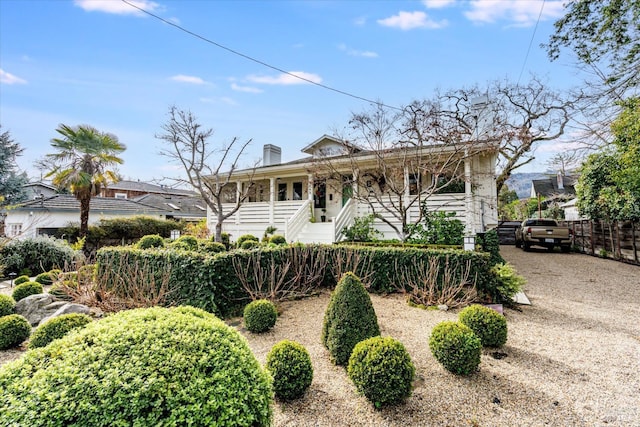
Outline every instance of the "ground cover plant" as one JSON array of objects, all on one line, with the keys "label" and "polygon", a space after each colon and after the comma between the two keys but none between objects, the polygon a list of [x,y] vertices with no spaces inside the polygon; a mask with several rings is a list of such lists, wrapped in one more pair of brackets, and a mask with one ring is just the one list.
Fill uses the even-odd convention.
[{"label": "ground cover plant", "polygon": [[269,426],[272,418],[271,402],[272,398],[271,380],[249,349],[246,340],[233,329],[214,317],[183,309],[156,308],[128,310],[104,318],[51,343],[47,346],[30,350],[14,363],[0,367],[0,425],[42,426],[57,425],[101,426],[132,425],[141,426]]}]

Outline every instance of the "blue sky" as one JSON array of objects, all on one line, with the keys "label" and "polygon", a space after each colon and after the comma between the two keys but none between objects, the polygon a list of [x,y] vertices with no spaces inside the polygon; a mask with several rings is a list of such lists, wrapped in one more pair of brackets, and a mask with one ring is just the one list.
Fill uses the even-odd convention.
[{"label": "blue sky", "polygon": [[[299,150],[322,135],[347,124],[350,114],[368,109],[369,103],[309,84],[223,50],[142,13],[119,0],[0,0],[0,123],[26,151],[18,163],[31,177],[40,178],[32,162],[51,151],[50,143],[60,122],[69,125],[90,124],[102,131],[113,133],[127,146],[120,169],[125,178],[147,180],[179,175],[181,171],[158,154],[163,145],[153,136],[160,132],[170,104],[192,111],[203,125],[215,129],[214,142],[221,145],[235,136],[254,141],[242,163],[249,164],[261,156],[263,144],[281,145],[284,162],[304,156]],[[406,1],[215,1],[128,0],[134,4],[206,38],[271,65],[341,91],[394,106],[406,105],[416,98],[430,98],[436,88],[447,89],[474,85],[504,78],[527,81],[530,71],[547,78],[552,87],[565,88],[575,83],[574,71],[566,61],[550,63],[539,44],[547,41],[556,19],[563,15],[562,0],[499,0],[452,1],[444,0]],[[557,145],[538,149],[541,158],[557,149]],[[543,170],[541,161],[525,170]],[[530,42],[532,49],[524,62]]]}]

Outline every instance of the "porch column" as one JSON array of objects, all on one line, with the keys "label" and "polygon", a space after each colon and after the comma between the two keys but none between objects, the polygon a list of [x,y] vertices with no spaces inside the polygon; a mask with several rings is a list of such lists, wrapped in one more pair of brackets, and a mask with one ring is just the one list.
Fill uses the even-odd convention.
[{"label": "porch column", "polygon": [[471,167],[471,160],[469,157],[468,152],[465,148],[464,170],[465,178],[465,222],[466,226],[465,235],[465,250],[473,250],[475,245],[475,219],[473,209],[473,203]]},{"label": "porch column", "polygon": [[358,191],[359,185],[358,187],[358,182],[359,176],[358,171],[357,169],[353,171],[353,181],[352,185],[353,189],[352,190],[354,199],[357,200],[358,196]]},{"label": "porch column", "polygon": [[308,174],[308,181],[307,186],[308,186],[307,190],[308,194],[308,199],[310,203],[311,209],[311,216],[314,216],[314,179],[313,174]]},{"label": "porch column", "polygon": [[[405,165],[403,170],[404,186],[404,196],[403,194],[404,199],[403,203],[405,207],[409,204],[410,196],[411,198],[410,191],[409,168]],[[407,209],[406,214],[406,218],[407,224],[411,224],[411,211]]]},{"label": "porch column", "polygon": [[270,186],[269,193],[270,191],[269,206],[269,222],[272,226],[274,222],[275,197],[275,178],[271,176],[270,181]]},{"label": "porch column", "polygon": [[[237,181],[236,186],[236,202],[237,204],[240,200],[242,193],[242,183],[241,181]],[[240,224],[241,222],[240,217],[241,211],[239,208],[236,212],[236,219],[235,224]]]}]

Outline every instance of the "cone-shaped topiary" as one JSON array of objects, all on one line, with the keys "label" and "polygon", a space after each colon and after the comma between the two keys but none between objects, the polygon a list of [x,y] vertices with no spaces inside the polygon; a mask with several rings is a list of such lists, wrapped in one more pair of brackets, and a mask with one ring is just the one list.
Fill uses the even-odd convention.
[{"label": "cone-shaped topiary", "polygon": [[267,355],[265,368],[272,375],[273,381],[273,387],[275,394],[279,399],[286,400],[292,400],[302,396],[312,382],[313,374],[313,370],[309,354],[305,348],[297,342],[286,340],[276,343]]},{"label": "cone-shaped topiary", "polygon": [[338,365],[346,365],[353,349],[358,342],[380,334],[377,318],[369,295],[359,279],[355,274],[349,272],[343,275],[331,296],[327,309],[325,313],[321,338],[323,343],[330,353],[331,360]]},{"label": "cone-shaped topiary", "polygon": [[347,370],[349,377],[355,385],[358,391],[364,395],[378,408],[400,402],[411,395],[412,385],[415,373],[415,368],[408,353],[402,343],[390,337],[382,337],[378,336],[367,339],[358,343],[352,351]]},{"label": "cone-shaped topiary", "polygon": [[246,306],[244,310],[244,322],[245,326],[250,332],[257,333],[265,332],[270,329],[275,325],[277,318],[277,310],[274,304],[271,301],[264,299],[253,301]]},{"label": "cone-shaped topiary", "polygon": [[16,286],[20,284],[25,283],[30,281],[30,277],[26,275],[23,275],[19,276],[14,280],[13,285]]},{"label": "cone-shaped topiary", "polygon": [[458,322],[444,321],[435,326],[432,332],[429,342],[429,346],[433,355],[446,369],[455,374],[466,375],[470,374],[476,371],[480,363],[482,346],[480,339],[476,336],[470,328]]},{"label": "cone-shaped topiary", "polygon": [[30,350],[18,361],[0,367],[0,425],[31,426],[140,426],[269,426],[272,418],[272,393],[270,376],[262,368],[249,348],[247,341],[235,330],[218,319],[200,318],[192,314],[165,308],[153,308],[122,311],[90,324],[44,347]]},{"label": "cone-shaped topiary", "polygon": [[17,302],[24,298],[35,294],[39,294],[43,293],[43,286],[39,283],[32,281],[22,283],[14,288],[12,295],[13,299]]},{"label": "cone-shaped topiary", "polygon": [[0,294],[0,317],[9,315],[15,313],[15,303],[14,299],[10,296],[4,294]]},{"label": "cone-shaped topiary", "polygon": [[141,249],[160,248],[165,247],[165,243],[163,238],[158,234],[152,235],[146,235],[140,238],[136,245],[137,248]]},{"label": "cone-shaped topiary", "polygon": [[[26,340],[29,336],[31,332],[31,326],[26,318],[17,314],[12,314],[6,316],[0,317],[0,350],[3,350],[17,346]],[[5,425],[1,421],[0,425]]]},{"label": "cone-shaped topiary", "polygon": [[459,314],[459,321],[470,328],[480,339],[483,346],[490,347],[501,347],[507,342],[507,324],[505,316],[488,307],[477,305],[472,305],[462,310]]},{"label": "cone-shaped topiary", "polygon": [[92,318],[85,314],[77,313],[70,313],[52,318],[40,324],[34,331],[29,342],[29,348],[33,348],[44,347],[54,340],[61,338],[74,329],[80,328],[85,326],[92,321]]}]

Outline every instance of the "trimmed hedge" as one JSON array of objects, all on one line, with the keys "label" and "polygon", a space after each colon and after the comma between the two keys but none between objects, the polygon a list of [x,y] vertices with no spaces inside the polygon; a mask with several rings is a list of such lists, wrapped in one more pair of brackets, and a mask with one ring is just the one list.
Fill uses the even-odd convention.
[{"label": "trimmed hedge", "polygon": [[[31,332],[31,326],[26,318],[18,314],[11,314],[6,316],[0,317],[0,350],[3,350],[18,346],[28,338]],[[0,384],[0,390],[4,389]],[[6,425],[1,423],[0,423],[0,425]],[[0,409],[0,415],[2,412]]]},{"label": "trimmed hedge", "polygon": [[15,313],[15,303],[14,299],[10,296],[4,294],[0,294],[0,317],[6,316]]},{"label": "trimmed hedge", "polygon": [[26,282],[19,285],[14,288],[12,295],[13,299],[17,302],[24,298],[25,298],[31,295],[40,294],[44,292],[43,287],[40,283],[32,281]]},{"label": "trimmed hedge", "polygon": [[272,418],[272,393],[270,376],[262,368],[251,351],[245,338],[220,320],[174,309],[154,308],[123,311],[90,324],[42,348],[30,350],[16,362],[0,367],[0,425],[31,426],[168,426],[269,426]]},{"label": "trimmed hedge", "polygon": [[[223,317],[239,314],[251,299],[240,282],[233,266],[234,258],[244,266],[255,252],[235,251],[212,254],[151,249],[144,250],[128,247],[111,247],[102,249],[97,253],[98,277],[108,278],[107,272],[125,271],[120,267],[120,263],[135,263],[148,266],[148,270],[156,274],[154,283],[161,283],[162,274],[169,272],[169,303],[175,305],[185,304],[199,307]],[[393,293],[403,284],[396,283],[395,264],[402,268],[413,268],[419,260],[428,263],[429,258],[436,257],[442,270],[447,266],[463,266],[470,262],[470,278],[474,279],[481,299],[498,300],[495,276],[490,273],[489,254],[472,251],[338,245],[294,245],[258,248],[261,265],[268,271],[271,260],[283,264],[295,251],[310,250],[316,255],[324,257],[324,277],[320,285],[331,288],[336,285],[336,278],[332,276],[331,266],[350,258],[358,257],[363,260],[354,268],[356,276],[369,278],[368,291],[375,293]]]},{"label": "trimmed hedge", "polygon": [[275,394],[279,399],[286,400],[292,400],[301,397],[311,384],[313,377],[313,369],[310,356],[307,350],[300,344],[294,341],[284,340],[274,345],[267,355],[265,369],[273,376],[273,387]]},{"label": "trimmed hedge", "polygon": [[61,338],[71,331],[71,330],[83,327],[92,322],[92,318],[85,314],[77,313],[70,313],[55,317],[50,319],[40,324],[34,331],[30,339],[29,344],[29,349],[47,346],[53,340]]}]

